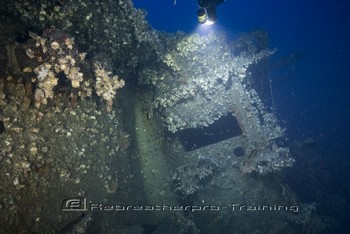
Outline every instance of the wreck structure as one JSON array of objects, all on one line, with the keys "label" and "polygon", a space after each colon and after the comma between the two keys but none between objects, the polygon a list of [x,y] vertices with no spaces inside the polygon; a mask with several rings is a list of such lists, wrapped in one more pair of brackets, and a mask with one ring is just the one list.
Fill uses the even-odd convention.
[{"label": "wreck structure", "polygon": [[[284,137],[284,130],[279,126],[275,117],[267,111],[255,90],[249,89],[245,82],[250,65],[255,64],[271,55],[273,51],[266,49],[259,49],[252,36],[237,42],[235,46],[230,46],[224,34],[212,33],[206,36],[192,35],[178,35],[174,38],[170,39],[170,43],[161,43],[166,45],[163,49],[161,60],[163,67],[146,67],[139,76],[142,84],[150,84],[155,87],[154,94],[154,99],[151,104],[153,109],[160,111],[166,126],[170,132],[182,135],[192,132],[198,137],[211,134],[210,138],[219,140],[223,132],[214,133],[205,131],[215,131],[212,126],[218,121],[226,122],[232,120],[224,126],[235,128],[237,124],[239,129],[227,134],[226,138],[231,138],[217,148],[212,143],[209,147],[214,147],[216,154],[226,148],[232,151],[229,155],[235,156],[233,153],[235,148],[243,154],[237,162],[243,172],[248,173],[254,171],[263,174],[279,170],[284,167],[290,167],[294,160],[290,158],[288,148],[278,145],[279,140]],[[200,129],[197,133],[194,129]],[[236,140],[231,136],[237,136]]]},{"label": "wreck structure", "polygon": [[[263,231],[298,233],[314,228],[322,228],[320,219],[313,214],[314,205],[298,204],[298,199],[277,173],[284,168],[292,166],[293,161],[288,148],[283,142],[285,134],[277,119],[265,106],[248,81],[251,67],[267,58],[275,51],[260,46],[254,36],[245,36],[232,42],[222,33],[210,33],[206,35],[158,32],[149,25],[142,10],[135,9],[131,0],[77,1],[53,1],[45,0],[38,2],[21,0],[1,3],[0,44],[0,172],[1,179],[0,232],[39,232],[81,233],[90,232],[149,233],[193,233],[226,232],[234,230],[238,233],[252,232],[259,228]],[[66,213],[69,198],[76,198],[84,206]],[[208,211],[209,207],[220,208],[220,212]],[[253,213],[248,210],[248,206],[258,211]]]}]

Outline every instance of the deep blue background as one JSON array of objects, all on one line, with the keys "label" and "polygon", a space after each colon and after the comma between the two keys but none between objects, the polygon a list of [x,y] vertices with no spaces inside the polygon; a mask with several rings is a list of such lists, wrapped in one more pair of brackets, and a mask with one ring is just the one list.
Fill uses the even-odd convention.
[{"label": "deep blue background", "polygon": [[[292,1],[270,0],[228,0],[217,8],[219,18],[214,28],[226,31],[231,36],[258,28],[266,29],[270,33],[271,47],[278,47],[277,56],[283,56],[295,52],[300,52],[305,55],[295,66],[292,79],[274,84],[274,93],[276,105],[280,118],[285,120],[289,138],[294,139],[314,138],[323,146],[324,154],[330,157],[343,157],[350,156],[350,139],[349,135],[350,127],[350,100],[349,96],[350,62],[350,6],[344,1],[296,0]],[[195,32],[198,25],[196,17],[197,0],[177,0],[177,4],[173,5],[173,0],[133,0],[136,8],[144,8],[148,13],[147,19],[155,29],[170,32],[183,31],[188,33]]]}]

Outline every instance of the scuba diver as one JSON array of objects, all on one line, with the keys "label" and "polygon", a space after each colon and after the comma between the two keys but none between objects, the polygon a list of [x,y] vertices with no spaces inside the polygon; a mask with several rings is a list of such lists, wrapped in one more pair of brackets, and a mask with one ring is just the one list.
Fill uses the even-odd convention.
[{"label": "scuba diver", "polygon": [[215,23],[217,19],[216,10],[216,6],[224,2],[224,0],[198,0],[198,3],[200,8],[197,12],[198,21],[202,24],[211,25]]}]

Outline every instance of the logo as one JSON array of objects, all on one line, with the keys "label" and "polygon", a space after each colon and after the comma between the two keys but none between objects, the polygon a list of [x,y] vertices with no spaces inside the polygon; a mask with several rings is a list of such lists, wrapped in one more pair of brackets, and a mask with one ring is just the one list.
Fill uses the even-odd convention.
[{"label": "logo", "polygon": [[87,211],[87,205],[86,198],[82,197],[77,197],[73,198],[69,198],[65,199],[62,203],[62,211],[76,211],[80,212],[83,211]]}]

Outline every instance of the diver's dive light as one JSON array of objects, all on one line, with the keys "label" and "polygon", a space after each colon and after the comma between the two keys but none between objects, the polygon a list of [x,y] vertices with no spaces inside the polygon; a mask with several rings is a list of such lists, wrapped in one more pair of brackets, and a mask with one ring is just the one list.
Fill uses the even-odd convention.
[{"label": "diver's dive light", "polygon": [[200,8],[197,12],[198,21],[202,24],[211,25],[215,23],[217,19],[216,10],[216,6],[221,3],[225,1],[223,0],[198,0],[198,5],[199,3]]},{"label": "diver's dive light", "polygon": [[211,25],[215,23],[217,19],[216,12],[216,11],[215,7],[211,7],[209,8],[200,8],[197,12],[198,21],[202,24]]}]

